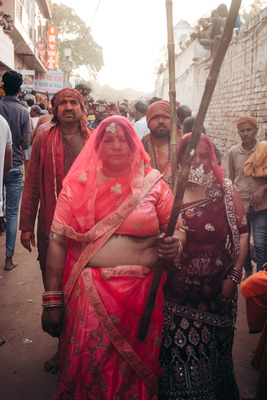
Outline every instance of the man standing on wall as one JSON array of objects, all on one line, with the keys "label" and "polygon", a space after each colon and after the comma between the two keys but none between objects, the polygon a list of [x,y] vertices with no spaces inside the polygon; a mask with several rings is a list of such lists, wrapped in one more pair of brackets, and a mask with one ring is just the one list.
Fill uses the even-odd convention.
[{"label": "man standing on wall", "polygon": [[[257,272],[261,269],[263,264],[267,262],[267,177],[263,177],[245,176],[244,169],[244,164],[255,151],[259,144],[256,138],[258,129],[256,119],[245,115],[237,119],[236,123],[239,136],[240,136],[242,143],[234,146],[230,149],[229,156],[229,177],[234,184],[244,204],[248,219],[249,229],[252,225],[254,244],[257,261]],[[250,250],[248,254],[244,267],[246,272],[245,279],[252,274],[252,268]],[[248,230],[250,234],[251,229]]]},{"label": "man standing on wall", "polygon": [[6,219],[6,251],[5,270],[11,270],[18,265],[14,262],[12,258],[14,253],[17,231],[17,223],[19,206],[23,184],[23,156],[22,149],[26,150],[29,146],[31,138],[31,126],[29,113],[20,103],[17,97],[23,82],[22,75],[15,71],[7,71],[2,78],[5,95],[0,101],[0,114],[5,118],[9,125],[12,135],[12,148],[13,152],[12,167],[4,179],[4,184],[6,191],[6,201],[5,205]]}]

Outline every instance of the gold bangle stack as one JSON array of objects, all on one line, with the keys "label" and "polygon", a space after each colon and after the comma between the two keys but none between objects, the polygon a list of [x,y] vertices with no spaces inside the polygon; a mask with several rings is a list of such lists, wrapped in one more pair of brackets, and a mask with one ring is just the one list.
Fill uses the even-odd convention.
[{"label": "gold bangle stack", "polygon": [[61,291],[50,291],[48,292],[44,292],[42,296],[43,301],[42,304],[43,308],[55,307],[59,307],[63,305],[63,292]]}]

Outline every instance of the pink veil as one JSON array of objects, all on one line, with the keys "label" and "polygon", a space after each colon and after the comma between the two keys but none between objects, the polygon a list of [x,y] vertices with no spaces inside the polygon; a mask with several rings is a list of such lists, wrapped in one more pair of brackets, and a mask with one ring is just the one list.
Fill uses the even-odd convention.
[{"label": "pink veil", "polygon": [[[64,196],[64,201],[69,203],[69,208],[66,224],[76,232],[82,234],[89,231],[95,224],[113,212],[121,205],[130,198],[134,188],[142,187],[145,175],[152,170],[148,156],[130,121],[126,118],[121,116],[112,116],[102,121],[98,127],[93,133],[69,171],[63,182],[62,196]],[[100,185],[97,184],[97,170],[103,165],[100,156],[101,147],[106,133],[106,128],[115,130],[117,125],[123,128],[125,135],[131,154],[131,169],[129,173],[119,177]],[[60,197],[57,204],[60,208]]]}]

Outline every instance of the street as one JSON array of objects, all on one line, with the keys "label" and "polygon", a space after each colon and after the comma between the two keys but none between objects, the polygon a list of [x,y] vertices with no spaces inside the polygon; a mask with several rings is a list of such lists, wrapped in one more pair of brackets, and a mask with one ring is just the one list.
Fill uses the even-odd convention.
[{"label": "street", "polygon": [[[41,327],[41,296],[43,289],[40,269],[37,260],[37,252],[35,248],[31,254],[20,244],[18,233],[14,259],[20,265],[11,271],[4,271],[5,247],[5,232],[0,235],[0,302],[1,306],[0,329],[0,336],[4,336],[7,342],[0,347],[0,400],[51,400],[56,389],[57,375],[53,375],[44,371],[43,363],[55,353],[57,348],[57,340],[44,333]],[[245,302],[239,292],[239,301],[237,325],[234,344],[234,355],[235,371],[241,397],[247,397],[255,394],[258,373],[250,365],[253,351],[256,347],[259,335],[249,335],[246,321],[245,308]]]}]

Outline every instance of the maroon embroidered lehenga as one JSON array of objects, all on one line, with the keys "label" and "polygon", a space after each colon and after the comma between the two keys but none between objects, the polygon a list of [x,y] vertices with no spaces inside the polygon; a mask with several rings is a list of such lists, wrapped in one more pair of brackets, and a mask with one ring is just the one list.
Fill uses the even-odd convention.
[{"label": "maroon embroidered lehenga", "polygon": [[[160,357],[163,374],[160,384],[159,400],[236,400],[240,398],[233,371],[232,348],[234,333],[234,321],[236,313],[236,304],[234,300],[228,305],[217,300],[220,290],[221,283],[239,253],[239,234],[247,231],[247,227],[244,209],[238,194],[234,191],[230,181],[222,178],[215,184],[199,174],[201,185],[207,186],[208,199],[185,204],[181,212],[182,221],[185,227],[187,236],[187,243],[180,258],[180,265],[167,273],[167,282],[164,288],[165,303],[164,308],[164,315],[163,340]],[[196,178],[190,175],[189,180],[200,183]]]}]

